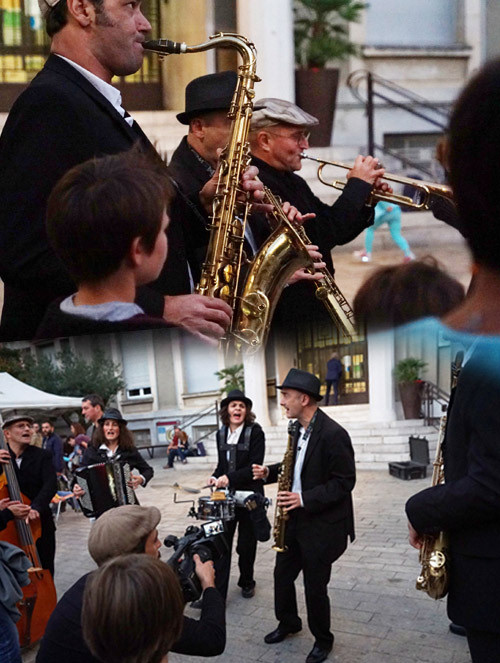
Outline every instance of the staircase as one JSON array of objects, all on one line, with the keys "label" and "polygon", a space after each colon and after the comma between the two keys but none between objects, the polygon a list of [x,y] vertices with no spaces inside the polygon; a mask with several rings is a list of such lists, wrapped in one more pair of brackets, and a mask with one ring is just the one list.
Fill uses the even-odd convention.
[{"label": "staircase", "polygon": [[[401,420],[372,423],[368,421],[369,405],[326,406],[321,409],[345,428],[350,433],[355,452],[357,469],[374,469],[387,470],[388,463],[394,461],[406,461],[410,459],[408,438],[412,435],[424,436],[428,439],[431,459],[433,458],[437,439],[437,430],[431,426],[426,426],[423,419],[411,420]],[[272,463],[281,461],[285,452],[287,440],[287,419],[275,426],[265,427],[266,443],[265,463]],[[175,463],[175,468],[181,470],[195,467],[211,469],[215,468],[217,460],[214,434],[204,441],[207,456],[188,458],[188,464]]]}]

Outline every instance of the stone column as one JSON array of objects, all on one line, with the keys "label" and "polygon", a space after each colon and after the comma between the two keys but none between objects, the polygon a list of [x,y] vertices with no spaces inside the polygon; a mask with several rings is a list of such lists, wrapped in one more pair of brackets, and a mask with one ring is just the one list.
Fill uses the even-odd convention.
[{"label": "stone column", "polygon": [[238,33],[253,41],[257,49],[257,74],[263,80],[256,85],[256,98],[269,97],[283,98],[291,101],[295,100],[294,75],[293,24],[292,0],[237,0],[237,27]]},{"label": "stone column", "polygon": [[249,397],[253,402],[253,410],[256,415],[258,423],[264,426],[271,426],[269,414],[267,394],[265,351],[261,348],[254,354],[250,355],[244,354],[243,359],[245,384],[245,395]]},{"label": "stone column", "polygon": [[394,403],[393,379],[394,359],[394,330],[375,332],[369,330],[367,337],[368,349],[369,400],[369,421],[390,421],[396,419]]}]

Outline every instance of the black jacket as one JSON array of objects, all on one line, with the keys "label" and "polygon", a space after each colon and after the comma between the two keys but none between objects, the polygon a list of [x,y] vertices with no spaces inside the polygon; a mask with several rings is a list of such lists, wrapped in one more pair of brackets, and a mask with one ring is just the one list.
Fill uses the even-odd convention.
[{"label": "black jacket", "polygon": [[[32,338],[48,304],[57,297],[72,294],[77,289],[49,244],[45,229],[46,203],[51,190],[62,175],[74,166],[94,157],[126,151],[138,142],[159,159],[152,145],[136,123],[131,127],[97,89],[73,67],[56,55],[50,55],[44,67],[15,102],[8,117],[0,141],[0,274],[5,284],[5,301],[0,334],[3,340]],[[196,200],[188,200],[182,195],[176,195],[170,211],[171,222],[168,229],[169,247],[168,259],[158,281],[146,288],[141,288],[137,301],[149,315],[161,317],[164,305],[163,294],[184,294],[190,291],[185,250],[185,238],[197,241],[190,220],[205,217]]]},{"label": "black jacket", "polygon": [[[129,450],[123,450],[119,449],[113,457],[113,460],[119,460],[128,463],[131,469],[135,469],[144,477],[145,481],[143,487],[148,483],[153,476],[154,472],[153,468],[147,463],[137,449]],[[83,455],[81,462],[80,467],[84,467],[95,464],[104,463],[109,461],[108,457],[104,449],[98,449],[89,444]]]},{"label": "black jacket", "polygon": [[223,475],[227,475],[229,480],[229,488],[233,490],[251,491],[258,492],[263,494],[263,481],[253,481],[252,464],[262,464],[264,459],[265,451],[265,438],[263,430],[259,424],[255,423],[251,425],[251,431],[249,441],[248,448],[244,448],[246,445],[246,432],[249,426],[245,425],[243,428],[238,441],[236,455],[236,469],[233,471],[229,471],[228,459],[226,450],[221,448],[227,441],[228,427],[224,426],[219,429],[217,436],[218,463],[213,475],[217,478]]},{"label": "black jacket", "polygon": [[[347,545],[347,537],[354,541],[354,523],[352,493],[355,483],[355,470],[354,453],[350,437],[346,430],[319,409],[309,441],[301,473],[303,508],[296,509],[297,525],[297,535],[304,546],[312,546],[317,550],[322,550],[325,561],[335,557],[339,547]],[[276,482],[281,464],[276,464],[269,467],[268,483]],[[298,426],[294,442],[296,448],[299,432]]]},{"label": "black jacket", "polygon": [[500,447],[498,443],[498,433],[500,429],[500,350],[489,348],[484,351],[479,347],[461,371],[450,412],[443,447],[445,474],[445,483],[417,493],[406,504],[407,515],[414,528],[420,533],[435,533],[443,529],[448,534],[452,561],[451,585],[448,600],[448,611],[451,619],[464,626],[483,630],[500,632],[500,610],[498,602],[500,591]]},{"label": "black jacket", "polygon": [[[61,598],[50,618],[36,658],[36,663],[51,663],[66,661],[73,663],[98,663],[97,659],[92,655],[83,639],[81,624],[81,614],[85,585],[89,573],[79,579]],[[194,656],[214,656],[224,652],[226,635],[224,601],[215,588],[207,588],[203,595],[201,617],[198,621],[185,616],[180,639],[171,647],[173,652]]]}]

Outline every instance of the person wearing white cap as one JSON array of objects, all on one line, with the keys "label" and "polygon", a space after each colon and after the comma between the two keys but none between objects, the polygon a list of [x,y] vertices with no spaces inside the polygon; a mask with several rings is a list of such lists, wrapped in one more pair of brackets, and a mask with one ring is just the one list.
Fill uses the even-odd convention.
[{"label": "person wearing white cap", "polygon": [[[373,207],[366,204],[373,186],[382,186],[385,190],[388,185],[380,183],[379,178],[384,172],[377,159],[370,156],[356,158],[352,170],[347,173],[348,181],[344,191],[333,205],[326,205],[314,194],[305,180],[295,173],[301,169],[303,152],[309,148],[309,128],[318,124],[318,119],[289,101],[273,98],[264,98],[255,101],[256,110],[251,119],[250,141],[253,164],[259,168],[259,177],[272,192],[283,200],[287,200],[301,212],[315,213],[316,218],[306,222],[304,228],[312,244],[317,245],[330,272],[334,272],[330,251],[337,245],[342,245],[351,241],[367,227],[373,223],[374,214]],[[289,323],[292,315],[295,323],[298,308],[301,312],[301,317],[311,317],[315,319],[327,319],[324,308],[314,295],[313,285],[301,281],[284,291],[277,314],[283,316],[282,322]]]},{"label": "person wearing white cap", "polygon": [[31,501],[27,520],[41,523],[41,535],[36,542],[38,554],[43,569],[48,569],[54,576],[55,538],[55,527],[50,507],[50,503],[57,490],[57,477],[52,461],[52,456],[50,452],[31,445],[32,428],[33,420],[30,416],[19,414],[6,419],[2,425],[4,437],[7,444],[7,449],[0,449],[0,476],[3,471],[2,464],[11,463],[16,474],[21,492]]},{"label": "person wearing white cap", "polygon": [[[120,0],[39,0],[47,31],[51,39],[51,53],[43,68],[13,105],[3,131],[0,143],[0,166],[5,174],[0,183],[0,196],[3,202],[0,212],[0,276],[6,285],[0,333],[2,340],[26,339],[33,337],[47,307],[52,300],[75,293],[75,285],[49,245],[45,225],[46,203],[51,190],[59,179],[72,167],[97,156],[128,151],[137,141],[146,152],[160,158],[144,133],[123,108],[119,90],[111,84],[113,77],[133,74],[141,67],[144,53],[143,44],[152,27],[141,11],[141,2],[125,3]],[[171,222],[168,231],[170,252],[159,278],[152,285],[140,287],[137,302],[148,315],[163,317],[172,325],[183,327],[198,337],[209,341],[222,336],[230,321],[231,309],[223,300],[193,294],[186,257],[186,243],[206,242],[205,222],[215,190],[215,182],[212,178],[200,193],[188,198],[178,190],[170,210]],[[256,169],[250,168],[243,175],[243,188],[254,192],[257,199],[261,197],[262,184],[255,180]]]},{"label": "person wearing white cap", "polygon": [[[161,544],[158,537],[158,528],[161,517],[160,511],[154,506],[127,505],[118,507],[103,514],[94,524],[88,537],[88,548],[90,555],[99,567],[114,559],[131,553],[148,555],[156,559],[160,556],[159,551]],[[37,663],[51,663],[68,660],[72,663],[99,663],[83,640],[81,620],[84,590],[90,574],[85,574],[63,595],[50,618],[36,659]],[[202,611],[200,621],[184,616],[181,636],[171,649],[175,652],[193,656],[217,656],[225,650],[226,634],[224,601],[215,586],[213,561],[201,562],[199,556],[195,554],[195,572],[200,580],[203,591],[201,602]]]}]

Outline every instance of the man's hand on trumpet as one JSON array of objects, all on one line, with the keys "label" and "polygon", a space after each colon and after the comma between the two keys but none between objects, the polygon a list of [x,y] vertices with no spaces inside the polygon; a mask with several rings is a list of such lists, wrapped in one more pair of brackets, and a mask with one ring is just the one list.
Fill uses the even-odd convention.
[{"label": "man's hand on trumpet", "polygon": [[356,158],[352,168],[347,173],[347,179],[355,177],[373,185],[374,190],[385,193],[392,193],[393,191],[387,182],[382,181],[386,170],[381,166],[380,162],[377,158],[370,156],[364,157],[359,154]]}]

